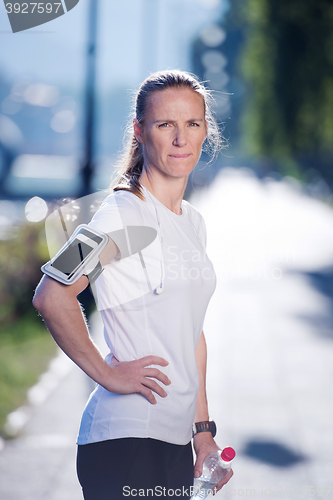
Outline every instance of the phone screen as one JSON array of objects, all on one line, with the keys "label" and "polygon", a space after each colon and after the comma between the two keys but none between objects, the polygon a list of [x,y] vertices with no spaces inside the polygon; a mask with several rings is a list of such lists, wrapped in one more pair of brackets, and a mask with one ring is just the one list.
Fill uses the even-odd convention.
[{"label": "phone screen", "polygon": [[64,274],[68,276],[74,273],[77,268],[89,255],[94,249],[89,245],[77,239],[76,238],[56,260],[52,263],[52,267],[58,270]]}]

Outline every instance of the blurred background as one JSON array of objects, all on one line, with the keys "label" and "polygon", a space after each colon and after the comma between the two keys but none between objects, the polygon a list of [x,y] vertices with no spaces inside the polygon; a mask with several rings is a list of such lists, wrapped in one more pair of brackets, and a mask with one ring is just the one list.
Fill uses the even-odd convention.
[{"label": "blurred background", "polygon": [[[220,496],[269,496],[273,498],[333,496],[332,416],[333,302],[333,3],[326,0],[81,0],[72,10],[46,24],[13,34],[4,5],[0,5],[0,437],[0,496],[2,500],[21,499],[75,500],[82,497],[75,476],[75,438],[81,413],[92,385],[57,349],[30,303],[41,274],[40,267],[49,257],[45,235],[45,218],[56,205],[108,188],[136,90],[148,73],[172,67],[195,73],[213,91],[216,114],[228,146],[212,165],[205,153],[191,175],[184,196],[204,214],[208,231],[208,252],[218,274],[218,285],[207,314],[206,325],[209,353],[207,386],[212,418],[218,422],[220,446],[230,444],[238,450],[233,481],[220,492]],[[89,292],[82,299],[97,340],[101,330]]]}]

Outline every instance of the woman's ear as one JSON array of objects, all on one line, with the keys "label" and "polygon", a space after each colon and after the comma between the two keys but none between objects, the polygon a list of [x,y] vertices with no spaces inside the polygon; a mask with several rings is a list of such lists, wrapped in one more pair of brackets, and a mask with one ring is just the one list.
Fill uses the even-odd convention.
[{"label": "woman's ear", "polygon": [[142,126],[138,121],[136,117],[133,121],[133,124],[134,134],[136,138],[139,143],[142,143]]}]

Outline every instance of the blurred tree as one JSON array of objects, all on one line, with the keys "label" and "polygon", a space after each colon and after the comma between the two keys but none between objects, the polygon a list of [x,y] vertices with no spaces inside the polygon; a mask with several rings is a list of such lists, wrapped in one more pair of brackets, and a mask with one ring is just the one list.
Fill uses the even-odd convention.
[{"label": "blurred tree", "polygon": [[[226,36],[226,33],[219,22],[206,24],[192,43],[192,64],[193,72],[204,82],[205,86],[211,90],[214,102],[213,108],[215,116],[225,139],[224,144],[225,148],[229,146],[229,138],[232,131],[229,120],[231,112],[231,106],[235,104],[235,98],[231,105],[230,95],[230,75],[225,69],[229,62],[225,55],[224,45]],[[192,189],[212,182],[223,163],[220,158],[209,164],[210,159],[208,154],[203,153],[198,167],[191,174],[185,195],[189,196]]]},{"label": "blurred tree", "polygon": [[28,316],[38,316],[31,303],[34,291],[42,274],[40,270],[41,265],[48,259],[48,253],[42,223],[36,224],[28,224],[19,227],[15,230],[12,228],[6,239],[0,239],[0,323],[1,327],[13,324],[20,318]]},{"label": "blurred tree", "polygon": [[[31,304],[34,293],[39,281],[43,275],[40,268],[50,257],[46,242],[44,225],[44,221],[37,223],[26,223],[15,228],[11,228],[7,234],[3,234],[0,240],[0,336],[7,327],[12,325],[22,318],[29,319],[35,319],[40,324],[40,319],[37,312]],[[80,302],[83,306],[85,313],[89,316],[95,306],[94,299],[89,286],[79,297]]]},{"label": "blurred tree", "polygon": [[300,170],[317,169],[333,187],[333,172],[332,168],[333,154],[333,4],[331,0],[233,0],[225,24],[230,31],[241,30],[244,36],[238,60],[238,70],[247,88],[240,126],[244,147],[248,154],[269,164],[274,163],[281,172],[298,176]]},{"label": "blurred tree", "polygon": [[[239,125],[240,114],[242,107],[244,91],[244,86],[239,76],[239,72],[237,68],[239,53],[244,41],[243,31],[239,21],[232,10],[228,16],[230,22],[226,23],[223,18],[217,21],[215,25],[209,25],[204,28],[203,33],[199,34],[192,44],[192,62],[193,72],[202,79],[205,83],[213,92],[214,98],[229,103],[229,108],[220,110],[217,101],[216,111],[220,120],[223,124],[224,134],[231,142],[232,149],[238,149]],[[212,49],[211,44],[202,34],[210,30],[214,32],[219,27],[224,36],[219,39],[217,36],[216,42],[213,46],[213,50],[219,52],[225,57],[226,65],[223,72],[224,80],[221,78],[221,84],[216,84],[216,78],[214,74],[219,72],[219,68],[215,66],[214,71],[207,71],[205,64],[205,54],[210,53]]]}]

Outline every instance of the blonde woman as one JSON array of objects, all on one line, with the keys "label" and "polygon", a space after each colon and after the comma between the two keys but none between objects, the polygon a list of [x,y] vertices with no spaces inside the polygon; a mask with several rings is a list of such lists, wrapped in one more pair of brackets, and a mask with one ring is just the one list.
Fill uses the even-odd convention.
[{"label": "blonde woman", "polygon": [[[201,475],[203,461],[207,455],[219,449],[214,440],[214,423],[210,421],[205,388],[206,366],[206,343],[202,328],[207,306],[217,284],[213,266],[206,253],[206,234],[205,223],[200,213],[183,199],[188,177],[198,162],[204,144],[215,152],[221,147],[221,139],[210,109],[210,95],[192,74],[179,71],[166,71],[153,74],[143,82],[136,96],[136,107],[132,133],[111,193],[90,223],[91,227],[114,236],[101,256],[104,271],[96,282],[106,339],[111,352],[105,360],[91,341],[77,297],[90,283],[85,275],[69,287],[45,276],[37,288],[33,303],[40,312],[55,340],[68,356],[97,383],[84,411],[79,432],[77,466],[85,500],[108,500],[140,495],[156,497],[175,496],[186,498],[190,497],[193,478]],[[124,226],[147,226],[156,229],[159,252],[142,254],[120,259],[126,252],[124,241],[115,232],[114,219],[120,216]],[[130,296],[135,279],[133,269],[136,264],[147,275],[154,276],[147,292],[124,302],[120,295],[127,289]],[[231,478],[232,471],[217,485],[217,491]],[[191,444],[192,436],[196,457],[194,465]]]}]

